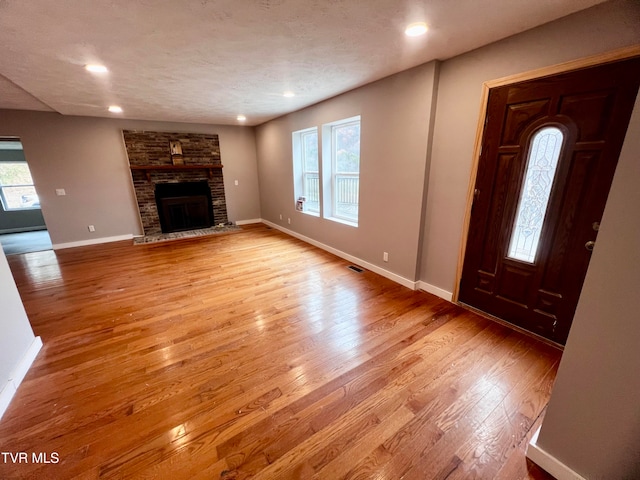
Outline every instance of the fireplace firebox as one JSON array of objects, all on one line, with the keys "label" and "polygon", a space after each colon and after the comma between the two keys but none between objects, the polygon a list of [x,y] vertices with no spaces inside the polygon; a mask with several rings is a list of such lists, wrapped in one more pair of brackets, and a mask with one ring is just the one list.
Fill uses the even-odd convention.
[{"label": "fireplace firebox", "polygon": [[155,196],[162,232],[166,233],[212,227],[214,223],[211,190],[206,180],[195,182],[167,183],[155,184]]}]

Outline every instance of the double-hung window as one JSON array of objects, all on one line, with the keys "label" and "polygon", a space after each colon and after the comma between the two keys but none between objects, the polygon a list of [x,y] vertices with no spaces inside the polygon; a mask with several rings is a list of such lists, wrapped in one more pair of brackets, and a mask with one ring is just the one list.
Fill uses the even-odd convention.
[{"label": "double-hung window", "polygon": [[330,162],[331,168],[331,209],[325,216],[331,219],[344,221],[348,223],[357,225],[358,221],[359,197],[360,155],[360,116],[332,123],[325,126],[323,131],[329,133],[331,138]]},{"label": "double-hung window", "polygon": [[26,162],[0,161],[0,200],[5,211],[29,209],[40,208],[40,204],[33,182],[30,171]]},{"label": "double-hung window", "polygon": [[306,213],[353,226],[358,226],[358,218],[360,187],[360,115],[322,125],[320,137],[317,127],[297,131],[292,134],[293,150],[294,193],[297,210]]},{"label": "double-hung window", "polygon": [[294,171],[294,192],[296,199],[298,210],[315,215],[319,215],[320,211],[320,197],[319,190],[320,186],[319,175],[318,136],[317,128],[310,128],[293,133]]}]

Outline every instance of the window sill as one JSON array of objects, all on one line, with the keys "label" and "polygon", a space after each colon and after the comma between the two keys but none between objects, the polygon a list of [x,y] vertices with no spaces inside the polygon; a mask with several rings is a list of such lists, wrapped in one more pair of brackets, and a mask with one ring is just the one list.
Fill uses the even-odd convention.
[{"label": "window sill", "polygon": [[297,210],[298,213],[301,213],[312,216],[317,217],[319,218],[320,216],[319,212],[306,211],[302,210]]},{"label": "window sill", "polygon": [[335,217],[324,217],[328,220],[332,221],[357,228],[359,223]]}]

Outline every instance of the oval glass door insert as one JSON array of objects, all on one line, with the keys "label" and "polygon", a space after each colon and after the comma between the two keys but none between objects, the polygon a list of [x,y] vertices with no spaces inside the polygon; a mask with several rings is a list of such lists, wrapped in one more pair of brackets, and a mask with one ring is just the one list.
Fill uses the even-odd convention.
[{"label": "oval glass door insert", "polygon": [[544,127],[536,132],[533,136],[525,170],[525,175],[518,205],[517,212],[511,234],[507,258],[534,263],[536,258],[542,229],[547,212],[547,208],[556,172],[564,136],[561,130],[555,127]]}]

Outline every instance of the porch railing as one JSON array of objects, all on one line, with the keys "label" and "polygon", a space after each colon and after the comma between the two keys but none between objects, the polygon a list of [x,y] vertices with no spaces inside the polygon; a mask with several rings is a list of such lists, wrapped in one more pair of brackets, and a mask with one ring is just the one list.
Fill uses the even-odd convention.
[{"label": "porch railing", "polygon": [[[359,199],[359,177],[345,174],[338,174],[335,178],[335,210],[334,214],[339,217],[344,217],[348,219],[357,220],[357,216]],[[305,207],[308,211],[319,212],[319,204],[320,200],[319,191],[319,177],[317,173],[308,173],[304,176],[306,203]]]}]

